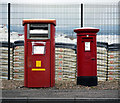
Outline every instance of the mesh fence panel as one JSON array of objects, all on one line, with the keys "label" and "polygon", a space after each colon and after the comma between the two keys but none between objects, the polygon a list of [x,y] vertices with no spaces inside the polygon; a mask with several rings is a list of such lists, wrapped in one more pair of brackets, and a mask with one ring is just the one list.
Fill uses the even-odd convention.
[{"label": "mesh fence panel", "polygon": [[[60,35],[64,35],[64,38],[68,38],[68,37],[76,40],[76,34],[72,31],[76,28],[81,27],[81,5],[79,4],[11,4],[11,42],[13,42],[19,40],[24,40],[24,28],[22,24],[22,20],[25,19],[56,19],[56,36]],[[100,43],[98,43],[97,54],[98,62],[97,60],[98,66],[98,76],[102,78],[99,80],[106,80],[107,75],[108,77],[109,72],[108,68],[110,68],[108,64],[109,63],[110,63],[107,59],[112,60],[108,58],[109,54],[108,52],[109,52],[108,48],[105,46],[107,46],[114,43],[119,43],[119,5],[117,4],[85,4],[83,5],[84,21],[84,27],[92,27],[99,28],[100,30],[97,36],[97,42],[100,42]],[[0,24],[1,30],[0,35],[0,41],[6,41],[7,39],[7,32],[8,10],[8,5],[6,4],[0,4]],[[61,41],[65,43],[68,43],[69,39],[66,39],[60,38],[60,42]],[[64,52],[64,55],[67,55],[67,52]],[[71,61],[68,61],[68,64],[71,64]],[[58,56],[56,52],[56,57]],[[102,45],[101,41],[102,42],[104,43]],[[62,46],[59,48],[63,48]],[[20,59],[18,58],[18,60],[22,60]],[[12,52],[15,53],[15,52],[16,51]],[[71,55],[70,58],[72,55],[71,53]],[[119,69],[118,67],[117,70]]]}]

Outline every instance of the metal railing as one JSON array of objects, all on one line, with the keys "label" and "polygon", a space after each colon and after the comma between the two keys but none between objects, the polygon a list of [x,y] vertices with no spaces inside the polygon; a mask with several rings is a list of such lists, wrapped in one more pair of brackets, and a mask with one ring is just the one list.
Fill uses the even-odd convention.
[{"label": "metal railing", "polygon": [[[66,35],[71,38],[76,39],[76,35],[73,30],[76,28],[81,27],[95,27],[100,29],[100,32],[98,33],[97,40],[99,42],[108,42],[109,44],[118,43],[119,43],[120,33],[119,30],[119,5],[117,4],[12,4],[8,3],[10,4],[0,4],[0,10],[1,8],[0,15],[0,25],[5,26],[7,26],[8,30],[8,37],[6,40],[8,39],[8,44],[10,43],[10,39],[11,41],[20,40],[24,40],[24,38],[19,38],[18,34],[24,34],[24,29],[22,25],[22,20],[25,19],[56,19],[57,23],[56,30],[56,36],[59,35]],[[11,79],[9,78],[10,70],[9,71],[10,63],[9,65],[10,58],[9,54],[9,49],[8,50],[8,79]],[[63,41],[66,43],[67,43],[67,41]],[[8,48],[9,48],[9,44],[8,46]],[[11,38],[10,36],[11,34]]]}]

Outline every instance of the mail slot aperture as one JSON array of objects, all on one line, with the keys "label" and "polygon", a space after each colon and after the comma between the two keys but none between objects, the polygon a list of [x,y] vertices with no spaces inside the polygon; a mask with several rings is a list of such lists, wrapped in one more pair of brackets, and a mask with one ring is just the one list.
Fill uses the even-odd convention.
[{"label": "mail slot aperture", "polygon": [[49,33],[50,29],[50,24],[28,24],[28,39],[41,39],[39,40],[46,39],[50,39],[50,31]]}]

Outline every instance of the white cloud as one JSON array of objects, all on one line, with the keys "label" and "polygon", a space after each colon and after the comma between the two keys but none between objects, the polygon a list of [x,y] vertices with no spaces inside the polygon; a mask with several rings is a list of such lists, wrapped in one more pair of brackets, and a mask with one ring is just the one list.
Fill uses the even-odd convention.
[{"label": "white cloud", "polygon": [[118,0],[1,0],[2,3],[9,3],[7,2],[14,3],[26,3],[24,4],[28,3],[26,4],[31,3],[36,3],[34,4],[38,3],[42,3],[40,4],[44,3],[48,4],[49,2],[49,4],[53,3],[51,4],[56,3],[112,3],[110,2],[114,3],[118,3],[120,1]]}]

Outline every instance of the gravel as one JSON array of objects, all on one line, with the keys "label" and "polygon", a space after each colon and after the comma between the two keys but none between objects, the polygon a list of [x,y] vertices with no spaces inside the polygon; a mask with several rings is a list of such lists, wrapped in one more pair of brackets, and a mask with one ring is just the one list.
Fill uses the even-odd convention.
[{"label": "gravel", "polygon": [[[99,81],[97,86],[93,86],[89,87],[88,86],[76,85],[76,82],[68,81],[63,81],[59,82],[61,81],[56,81],[55,86],[49,89],[56,89],[58,90],[67,89],[65,90],[70,89],[74,89],[79,90],[77,89],[84,90],[82,89],[87,90],[118,90],[118,85],[119,87],[118,82],[117,80],[112,80],[114,81]],[[33,88],[28,88],[24,87],[24,81],[16,80],[2,80],[2,87],[0,87],[4,90],[11,90],[15,89],[13,90],[18,89],[35,89]],[[39,89],[47,89],[45,88],[36,88]]]}]

